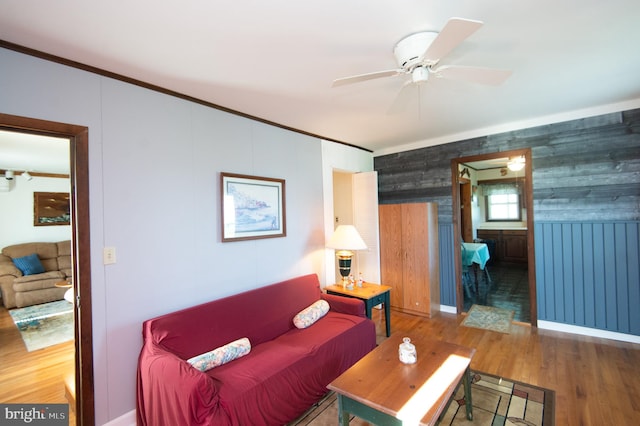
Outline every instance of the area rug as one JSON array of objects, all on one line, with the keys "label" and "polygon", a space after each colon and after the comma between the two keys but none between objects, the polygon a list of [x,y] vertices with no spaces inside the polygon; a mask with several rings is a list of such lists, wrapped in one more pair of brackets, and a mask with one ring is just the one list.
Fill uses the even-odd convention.
[{"label": "area rug", "polygon": [[28,352],[33,351],[68,341],[74,339],[74,330],[73,305],[65,300],[64,300],[10,310],[9,312],[13,320],[20,332]]},{"label": "area rug", "polygon": [[[555,392],[550,390],[493,376],[480,372],[472,372],[472,391],[473,421],[467,421],[463,386],[458,388],[447,410],[438,422],[439,426],[468,425],[497,426],[553,426],[555,422]],[[289,426],[333,426],[338,425],[338,412],[336,394],[332,392],[320,402],[296,421],[289,424]],[[368,426],[372,424],[352,415],[349,426]]]},{"label": "area rug", "polygon": [[495,331],[508,334],[510,333],[512,322],[514,315],[514,311],[505,309],[474,304],[468,312],[467,316],[461,324],[464,326],[489,330]]}]

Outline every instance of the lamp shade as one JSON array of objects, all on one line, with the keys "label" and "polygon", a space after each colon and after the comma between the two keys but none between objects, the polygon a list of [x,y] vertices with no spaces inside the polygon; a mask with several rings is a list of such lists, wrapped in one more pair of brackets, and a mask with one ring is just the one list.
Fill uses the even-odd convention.
[{"label": "lamp shade", "polygon": [[336,229],[331,237],[326,243],[326,247],[341,250],[363,250],[367,248],[366,244],[359,234],[355,227],[352,225],[339,225]]}]

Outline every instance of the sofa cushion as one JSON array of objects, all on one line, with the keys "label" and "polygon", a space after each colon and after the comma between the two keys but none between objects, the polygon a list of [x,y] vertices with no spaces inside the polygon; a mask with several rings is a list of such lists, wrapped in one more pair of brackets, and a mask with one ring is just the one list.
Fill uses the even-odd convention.
[{"label": "sofa cushion", "polygon": [[57,264],[59,270],[63,272],[67,276],[71,276],[72,265],[71,258],[71,244],[70,240],[67,240],[56,243],[58,249]]},{"label": "sofa cushion", "polygon": [[311,274],[209,302],[158,317],[146,322],[144,333],[153,337],[155,343],[185,360],[214,348],[246,336],[254,347],[295,328],[292,322],[293,317],[303,309],[321,298],[320,285],[316,274]]},{"label": "sofa cushion", "polygon": [[53,286],[48,288],[44,288],[38,291],[23,291],[15,293],[15,303],[18,308],[60,300],[64,299],[64,294],[68,289]]},{"label": "sofa cushion", "polygon": [[2,253],[12,258],[22,257],[35,252],[41,260],[56,258],[58,255],[58,251],[56,243],[44,242],[36,242],[34,243],[23,243],[5,247],[2,249]]},{"label": "sofa cushion", "polygon": [[12,275],[13,277],[17,277],[23,274],[20,271],[15,265],[10,257],[0,254],[0,276],[8,275]]},{"label": "sofa cushion", "polygon": [[324,300],[318,300],[311,305],[300,312],[293,318],[293,322],[295,326],[299,329],[307,328],[313,324],[319,319],[326,315],[329,310],[329,303]]},{"label": "sofa cushion", "polygon": [[33,243],[23,243],[5,247],[1,250],[3,254],[14,259],[28,255],[33,253],[37,254],[45,270],[48,271],[59,270],[58,259],[58,248],[61,243],[45,242],[37,242]]},{"label": "sofa cushion", "polygon": [[29,275],[38,274],[45,272],[45,269],[40,260],[37,254],[33,253],[26,256],[21,257],[13,259],[13,262],[16,266],[25,276]]},{"label": "sofa cushion", "polygon": [[230,343],[189,359],[188,361],[192,366],[200,371],[206,371],[224,364],[246,355],[251,351],[251,345],[249,339],[246,338],[242,338]]},{"label": "sofa cushion", "polygon": [[215,383],[220,383],[220,402],[234,420],[234,424],[268,425],[285,424],[298,417],[327,392],[326,385],[342,373],[375,347],[375,325],[368,319],[330,312],[314,326],[304,329],[295,328],[273,340],[253,347],[252,352],[241,360],[218,367],[205,373],[214,379]]},{"label": "sofa cushion", "polygon": [[54,287],[56,283],[63,281],[65,277],[64,274],[59,271],[52,271],[43,273],[19,277],[13,280],[13,288],[15,292],[30,291],[47,288]]}]

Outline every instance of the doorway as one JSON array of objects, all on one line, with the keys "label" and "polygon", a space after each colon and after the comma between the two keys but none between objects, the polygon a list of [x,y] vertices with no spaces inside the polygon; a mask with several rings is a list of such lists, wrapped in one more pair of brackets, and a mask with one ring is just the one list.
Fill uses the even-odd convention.
[{"label": "doorway", "polygon": [[[483,271],[476,264],[465,265],[463,271],[462,248],[454,250],[454,263],[456,270],[456,302],[458,314],[469,310],[465,303],[465,295],[468,303],[470,298],[476,297],[475,302],[491,305],[490,291],[495,291],[499,289],[500,284],[494,280],[494,275],[513,277],[513,273],[520,273],[522,283],[528,288],[521,288],[528,300],[528,311],[523,308],[525,322],[530,322],[532,326],[537,326],[537,315],[533,226],[533,205],[531,155],[531,149],[523,149],[456,158],[451,160],[454,241],[477,242],[486,244],[497,270],[492,272],[491,259]],[[525,167],[516,174],[517,178],[513,180],[521,193],[518,199],[521,204],[522,220],[517,229],[507,227],[507,232],[502,231],[500,223],[485,216],[487,211],[487,198],[479,188],[475,167],[495,168],[495,172],[504,175],[508,160],[524,158]],[[478,221],[484,220],[483,226],[489,229],[481,232],[495,232],[487,235],[500,235],[500,241],[479,239]],[[520,249],[521,264],[512,264],[515,249]],[[518,234],[519,240],[513,239],[511,234]],[[503,232],[509,238],[502,241]],[[469,280],[475,284],[475,288],[469,286]],[[485,285],[479,288],[479,282]]]},{"label": "doorway", "polygon": [[[352,261],[351,271],[357,276],[361,273],[365,281],[372,283],[380,283],[379,231],[378,224],[377,172],[373,171],[367,172],[353,172],[334,169],[332,173],[333,211],[333,223],[335,227],[342,224],[353,224],[368,247],[364,250],[356,251]],[[336,279],[328,283],[340,282],[341,277],[338,273],[337,265],[334,257],[333,263],[335,271],[332,276]]]},{"label": "doorway", "polygon": [[92,425],[95,421],[93,377],[91,286],[90,248],[88,151],[88,127],[15,116],[0,113],[0,128],[11,131],[44,135],[70,139],[70,192],[71,218],[71,251],[76,309],[74,310],[75,368],[75,406],[76,424]]}]

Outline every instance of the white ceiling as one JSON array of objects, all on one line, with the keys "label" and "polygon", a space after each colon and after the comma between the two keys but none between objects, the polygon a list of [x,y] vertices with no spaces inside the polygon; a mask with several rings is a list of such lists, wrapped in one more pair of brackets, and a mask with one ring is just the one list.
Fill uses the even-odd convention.
[{"label": "white ceiling", "polygon": [[68,139],[0,130],[0,170],[10,170],[17,174],[24,172],[33,172],[50,174],[69,175],[70,171],[70,148]]},{"label": "white ceiling", "polygon": [[[640,106],[640,0],[469,0],[465,1],[407,0],[316,0],[294,1],[272,0],[194,0],[82,1],[0,0],[0,39],[133,78],[288,127],[372,150],[376,155],[551,122]],[[513,70],[513,74],[503,85],[495,87],[435,78],[420,86],[414,86],[416,98],[400,113],[388,113],[408,76],[392,77],[332,88],[333,79],[357,74],[397,68],[392,50],[396,42],[409,34],[426,30],[440,30],[451,16],[484,21],[484,25],[442,60],[440,65],[469,65]]]}]

